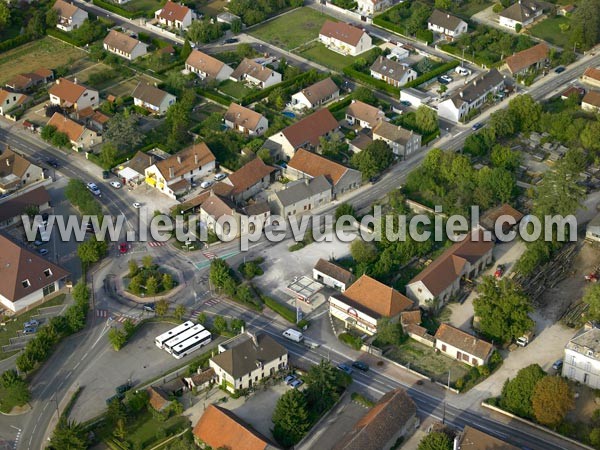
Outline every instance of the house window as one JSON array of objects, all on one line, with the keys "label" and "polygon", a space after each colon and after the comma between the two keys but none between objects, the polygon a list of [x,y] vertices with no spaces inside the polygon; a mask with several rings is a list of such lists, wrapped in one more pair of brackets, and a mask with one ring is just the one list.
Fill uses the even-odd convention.
[{"label": "house window", "polygon": [[468,362],[469,361],[469,357],[468,354],[463,354],[463,360]]},{"label": "house window", "polygon": [[441,348],[443,352],[446,352],[447,348],[445,344],[442,344]]},{"label": "house window", "polygon": [[22,281],[22,285],[25,289],[26,288],[30,287],[30,281],[27,279]]},{"label": "house window", "polygon": [[472,359],[472,363],[474,366],[478,366],[478,361],[477,359],[473,357]]},{"label": "house window", "polygon": [[52,276],[52,272],[51,269],[47,268],[49,269],[44,270],[44,274],[47,278],[48,277]]}]

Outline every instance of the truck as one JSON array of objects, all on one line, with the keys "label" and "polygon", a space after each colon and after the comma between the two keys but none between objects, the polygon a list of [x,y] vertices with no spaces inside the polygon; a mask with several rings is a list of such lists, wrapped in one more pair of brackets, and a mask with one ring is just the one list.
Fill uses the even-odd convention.
[{"label": "truck", "polygon": [[528,345],[530,343],[534,336],[534,331],[530,331],[528,332],[516,339],[516,344],[519,346],[524,347]]},{"label": "truck", "polygon": [[290,329],[285,330],[282,334],[284,337],[288,339],[298,343],[303,341],[304,337],[302,333],[296,330],[290,328]]}]

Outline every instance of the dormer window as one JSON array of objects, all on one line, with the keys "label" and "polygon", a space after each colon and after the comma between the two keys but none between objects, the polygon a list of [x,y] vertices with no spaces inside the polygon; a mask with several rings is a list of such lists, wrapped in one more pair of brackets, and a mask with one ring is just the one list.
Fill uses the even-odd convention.
[{"label": "dormer window", "polygon": [[31,286],[30,281],[27,279],[26,279],[22,281],[22,286],[25,288],[27,288]]},{"label": "dormer window", "polygon": [[51,277],[53,275],[51,269],[50,270],[49,268],[44,270],[44,275],[47,277]]}]

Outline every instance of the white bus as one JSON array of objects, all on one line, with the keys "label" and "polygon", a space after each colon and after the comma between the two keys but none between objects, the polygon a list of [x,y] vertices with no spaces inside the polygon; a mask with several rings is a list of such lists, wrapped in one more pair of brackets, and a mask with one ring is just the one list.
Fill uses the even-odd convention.
[{"label": "white bus", "polygon": [[200,333],[179,344],[173,348],[172,354],[176,359],[180,359],[200,348],[210,343],[212,339],[211,333],[207,330],[205,330]]},{"label": "white bus", "polygon": [[169,340],[173,338],[194,326],[194,323],[191,321],[186,321],[186,322],[166,332],[155,338],[155,343],[158,348],[162,349],[164,344]]},{"label": "white bus", "polygon": [[205,330],[204,326],[198,324],[188,329],[182,333],[164,343],[162,348],[168,352],[168,353],[172,353],[172,349],[177,345],[196,335]]}]

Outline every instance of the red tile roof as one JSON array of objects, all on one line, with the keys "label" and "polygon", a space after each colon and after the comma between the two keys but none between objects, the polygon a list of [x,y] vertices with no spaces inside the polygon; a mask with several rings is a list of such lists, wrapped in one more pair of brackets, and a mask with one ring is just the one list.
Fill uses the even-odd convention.
[{"label": "red tile roof", "polygon": [[365,31],[352,25],[342,22],[334,22],[327,19],[320,30],[320,35],[339,40],[352,46],[356,46],[362,37]]},{"label": "red tile roof", "polygon": [[482,340],[448,324],[442,322],[435,335],[436,340],[450,345],[469,354],[484,360],[489,356],[493,349],[493,345],[486,341]]},{"label": "red tile roof", "polygon": [[164,18],[165,20],[174,21],[182,21],[190,11],[188,7],[169,1],[164,5],[158,17]]},{"label": "red tile roof", "polygon": [[229,176],[229,180],[233,185],[232,196],[243,192],[257,183],[274,171],[274,168],[265,164],[261,159],[257,157],[243,166],[238,170]]},{"label": "red tile roof", "polygon": [[598,69],[594,67],[588,67],[583,74],[583,78],[584,77],[590,78],[597,81],[600,81],[600,69]]},{"label": "red tile roof", "polygon": [[366,275],[363,275],[343,293],[343,296],[353,301],[357,304],[364,307],[382,317],[393,317],[413,306],[413,302],[409,299],[394,289]]},{"label": "red tile roof", "polygon": [[81,136],[85,132],[85,127],[58,112],[55,112],[51,119],[48,121],[47,125],[55,127],[57,131],[64,133],[68,136],[71,141],[76,142]]},{"label": "red tile roof", "polygon": [[[203,141],[202,143],[195,144],[162,161],[156,163],[156,165],[166,181],[182,176],[189,172],[205,165],[215,160],[215,157],[208,147]],[[170,176],[170,168],[173,168],[173,177]]]},{"label": "red tile roof", "polygon": [[505,61],[509,70],[512,74],[520,72],[528,68],[533,65],[545,60],[549,54],[549,48],[547,44],[543,43],[540,43],[532,47],[507,57]]},{"label": "red tile roof", "polygon": [[76,83],[65,78],[61,78],[48,90],[49,94],[53,95],[65,101],[75,104],[83,94],[86,91],[87,87],[83,85]]},{"label": "red tile roof", "polygon": [[318,147],[320,137],[324,136],[328,133],[335,131],[339,128],[339,124],[327,108],[324,108],[304,118],[298,122],[284,129],[282,132],[291,145],[296,149],[308,143],[314,147]]},{"label": "red tile roof", "polygon": [[586,93],[582,100],[582,104],[584,103],[595,107],[600,108],[600,92],[596,91],[591,91],[591,90],[587,93]]},{"label": "red tile roof", "polygon": [[335,186],[349,169],[342,165],[326,158],[304,149],[299,149],[288,163],[288,167],[297,170],[314,178],[323,175]]}]

